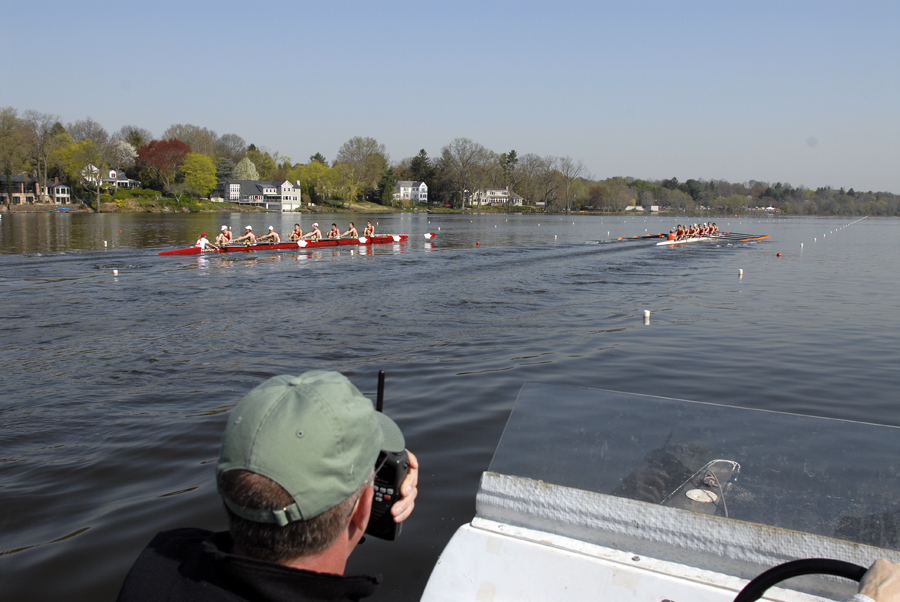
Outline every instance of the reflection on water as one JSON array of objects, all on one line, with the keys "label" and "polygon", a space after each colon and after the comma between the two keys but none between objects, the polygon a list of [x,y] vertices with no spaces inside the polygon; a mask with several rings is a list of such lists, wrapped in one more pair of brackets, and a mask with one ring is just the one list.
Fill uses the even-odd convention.
[{"label": "reflection on water", "polygon": [[[729,229],[772,234],[770,241],[729,247],[697,244],[679,250],[631,243],[585,245],[585,241],[665,230],[671,221],[661,218],[393,215],[372,217],[378,231],[410,234],[404,245],[162,258],[157,251],[189,245],[200,231],[216,231],[221,224],[287,231],[299,220],[294,215],[11,215],[0,219],[0,291],[5,306],[0,326],[2,449],[0,479],[0,566],[7,598],[112,599],[130,563],[156,531],[182,525],[221,529],[225,520],[211,477],[227,412],[245,392],[269,376],[318,368],[342,370],[365,393],[374,396],[378,369],[387,370],[385,410],[397,420],[424,467],[417,509],[398,542],[367,541],[351,559],[351,572],[384,572],[386,581],[378,598],[417,599],[444,543],[474,512],[474,494],[523,382],[540,382],[609,389],[897,425],[895,362],[900,323],[884,318],[900,311],[900,280],[890,277],[900,232],[894,220],[867,220],[838,231],[841,220],[743,220]],[[365,216],[315,216],[320,221],[365,220]],[[546,399],[548,420],[558,411],[554,399]],[[651,324],[643,325],[643,310],[652,310]]]}]

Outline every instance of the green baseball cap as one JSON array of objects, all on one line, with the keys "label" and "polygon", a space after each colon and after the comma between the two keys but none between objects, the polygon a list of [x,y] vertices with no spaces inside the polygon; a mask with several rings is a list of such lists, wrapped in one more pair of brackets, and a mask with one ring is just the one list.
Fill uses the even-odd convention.
[{"label": "green baseball cap", "polygon": [[298,376],[285,375],[273,377],[250,391],[232,411],[223,435],[221,451],[216,471],[217,483],[227,471],[241,469],[262,475],[276,482],[290,494],[294,503],[282,509],[266,510],[241,507],[225,497],[224,502],[235,514],[252,521],[284,525],[297,520],[308,520],[337,505],[358,490],[374,468],[380,451],[399,452],[405,448],[404,438],[398,426],[384,414],[375,411],[372,403],[344,376],[336,372],[311,371]]}]

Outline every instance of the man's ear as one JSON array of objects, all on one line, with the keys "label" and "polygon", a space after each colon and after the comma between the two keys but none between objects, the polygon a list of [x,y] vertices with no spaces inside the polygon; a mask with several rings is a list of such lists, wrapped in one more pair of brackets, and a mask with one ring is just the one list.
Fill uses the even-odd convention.
[{"label": "man's ear", "polygon": [[360,538],[364,534],[371,514],[371,510],[374,497],[374,488],[371,486],[365,488],[362,494],[357,501],[352,512],[349,525],[351,540],[355,534],[353,530],[358,530]]}]

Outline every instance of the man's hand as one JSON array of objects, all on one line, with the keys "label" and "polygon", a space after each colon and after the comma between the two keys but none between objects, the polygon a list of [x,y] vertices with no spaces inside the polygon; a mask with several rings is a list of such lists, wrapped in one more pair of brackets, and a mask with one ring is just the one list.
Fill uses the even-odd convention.
[{"label": "man's hand", "polygon": [[900,602],[900,564],[890,562],[884,559],[877,559],[866,573],[860,583],[859,593],[863,594],[878,602]]},{"label": "man's hand", "polygon": [[417,459],[413,453],[407,450],[409,463],[409,470],[400,488],[401,498],[391,507],[391,512],[396,523],[400,523],[408,518],[413,510],[417,491],[419,464]]}]

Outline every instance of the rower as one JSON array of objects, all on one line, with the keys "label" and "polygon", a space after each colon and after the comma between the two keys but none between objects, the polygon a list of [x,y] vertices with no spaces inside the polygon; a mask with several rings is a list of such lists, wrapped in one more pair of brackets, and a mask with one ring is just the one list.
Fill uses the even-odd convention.
[{"label": "rower", "polygon": [[299,224],[295,224],[292,232],[290,233],[289,238],[290,241],[296,241],[300,240],[303,236],[303,232]]},{"label": "rower", "polygon": [[684,237],[684,227],[681,225],[677,225],[675,235],[676,233],[676,240],[682,240]]},{"label": "rower", "polygon": [[352,238],[359,238],[359,234],[353,223],[354,222],[349,222],[348,230],[340,235],[342,238],[346,236]]},{"label": "rower", "polygon": [[206,232],[202,232],[194,245],[202,250],[209,250],[217,248],[206,238],[207,234]]},{"label": "rower", "polygon": [[232,241],[232,234],[226,225],[222,225],[220,232],[216,238],[215,243],[217,245],[224,246],[228,244]]},{"label": "rower", "polygon": [[712,225],[713,234],[718,236],[719,230],[716,224],[714,222]]},{"label": "rower", "polygon": [[318,223],[313,223],[313,230],[301,238],[305,239],[309,239],[315,241],[319,240],[324,236],[319,228]]},{"label": "rower", "polygon": [[252,231],[252,227],[248,225],[245,228],[245,235],[234,239],[234,243],[244,242],[248,245],[256,244],[256,236]]},{"label": "rower", "polygon": [[341,234],[335,222],[332,226],[327,235],[327,238],[332,239],[336,239],[341,237]]},{"label": "rower", "polygon": [[274,231],[274,227],[270,226],[269,225],[267,234],[263,235],[258,238],[258,242],[277,243],[281,243],[280,235]]},{"label": "rower", "polygon": [[367,220],[367,224],[365,229],[364,230],[363,236],[367,237],[371,237],[374,236],[375,232],[374,228],[369,220],[368,222]]}]

